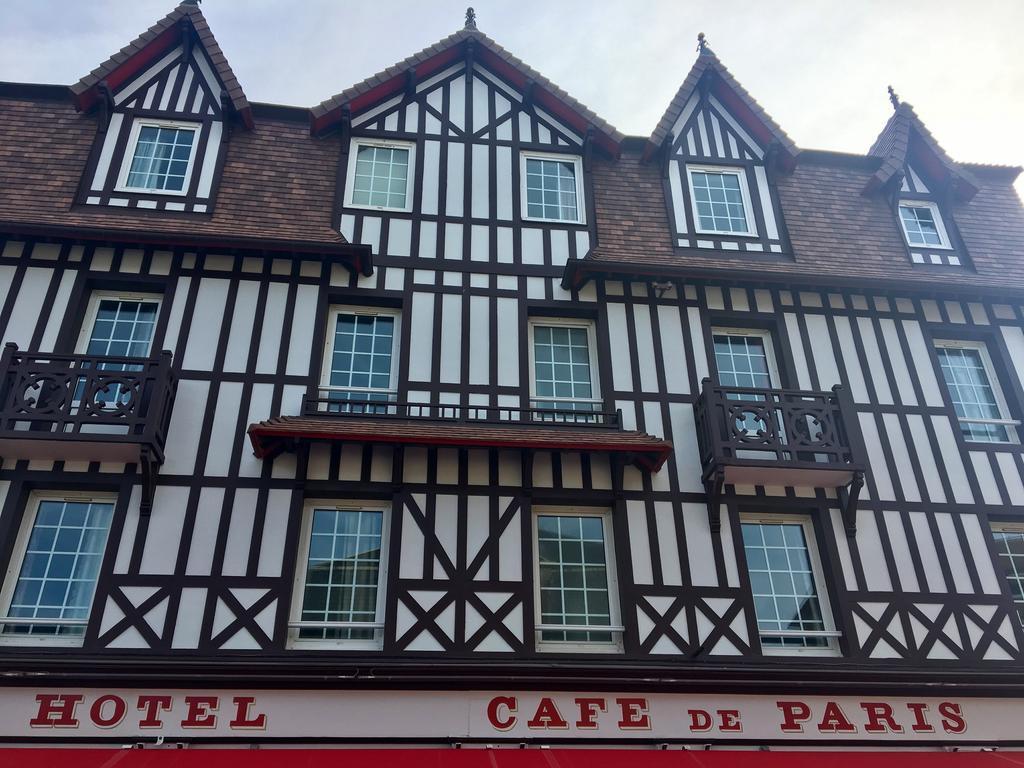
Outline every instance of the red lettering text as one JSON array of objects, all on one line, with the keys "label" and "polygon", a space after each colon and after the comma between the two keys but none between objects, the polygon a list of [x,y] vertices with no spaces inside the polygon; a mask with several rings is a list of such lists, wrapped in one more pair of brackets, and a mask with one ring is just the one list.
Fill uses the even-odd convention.
[{"label": "red lettering text", "polygon": [[235,718],[229,722],[229,727],[233,729],[254,729],[261,730],[266,728],[267,722],[267,717],[265,713],[258,714],[254,717],[250,714],[250,709],[255,701],[255,697],[249,696],[239,696],[232,699],[236,707]]},{"label": "red lettering text", "polygon": [[883,733],[887,732],[902,733],[904,729],[896,721],[893,715],[893,708],[889,704],[877,702],[862,702],[860,705],[867,715],[868,722],[865,726],[865,731],[869,733]]},{"label": "red lettering text", "polygon": [[928,710],[928,705],[921,702],[909,702],[906,707],[914,713],[915,721],[911,728],[914,732],[923,733],[932,733],[936,729],[928,722],[926,714]]},{"label": "red lettering text", "polygon": [[[517,710],[517,701],[515,697],[500,696],[492,698],[487,707],[487,716],[490,723],[495,729],[503,731],[511,729],[515,726],[517,719],[514,714]],[[508,716],[503,718],[500,714],[503,707]]]},{"label": "red lettering text", "polygon": [[806,722],[811,718],[811,711],[808,705],[799,701],[777,701],[776,706],[783,712],[783,722],[780,727],[781,731],[787,733],[800,733],[804,731],[801,723]]},{"label": "red lettering text", "polygon": [[542,698],[532,719],[529,720],[527,724],[530,729],[568,729],[568,722],[563,718],[557,707],[552,699],[548,697]]},{"label": "red lettering text", "polygon": [[720,710],[716,710],[721,722],[719,729],[722,732],[742,732],[742,725],[740,719],[740,714],[738,710]]},{"label": "red lettering text", "polygon": [[[121,697],[111,694],[101,696],[95,700],[90,708],[90,719],[96,727],[107,728],[114,727],[119,724],[124,717],[126,712],[126,703]],[[103,713],[104,706],[108,703],[114,704],[109,715],[105,717]]]},{"label": "red lettering text", "polygon": [[215,728],[217,719],[213,713],[218,709],[219,699],[215,696],[185,696],[185,703],[187,707],[186,717],[181,722],[181,728]]},{"label": "red lettering text", "polygon": [[942,726],[945,732],[953,734],[963,734],[967,729],[967,725],[960,705],[952,702],[941,702],[938,706],[938,711],[942,718]]},{"label": "red lettering text", "polygon": [[691,719],[690,728],[691,732],[706,732],[711,730],[713,723],[711,716],[707,711],[699,709],[692,709],[687,711]]},{"label": "red lettering text", "polygon": [[822,733],[853,733],[857,731],[856,727],[847,717],[839,704],[833,701],[828,701],[825,706],[822,717],[817,726],[817,730]]},{"label": "red lettering text", "polygon": [[163,724],[160,714],[161,711],[171,710],[173,702],[172,696],[166,695],[141,695],[138,697],[137,708],[145,713],[139,722],[139,728],[161,728]]},{"label": "red lettering text", "polygon": [[78,728],[78,721],[75,717],[75,710],[77,706],[84,698],[81,694],[66,695],[56,694],[39,694],[35,698],[40,705],[35,717],[29,721],[30,727],[53,728]]},{"label": "red lettering text", "polygon": [[620,706],[621,717],[617,725],[623,729],[650,729],[651,725],[646,698],[617,698],[616,703]]},{"label": "red lettering text", "polygon": [[607,707],[605,699],[601,698],[576,698],[575,702],[579,710],[579,718],[575,724],[577,728],[584,729],[596,729],[598,726],[596,719],[598,712],[602,713],[607,711]]}]

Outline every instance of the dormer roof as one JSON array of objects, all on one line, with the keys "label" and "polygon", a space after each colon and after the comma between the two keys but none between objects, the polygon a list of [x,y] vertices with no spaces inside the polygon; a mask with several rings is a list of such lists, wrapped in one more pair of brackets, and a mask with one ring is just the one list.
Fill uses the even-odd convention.
[{"label": "dormer roof", "polygon": [[406,89],[411,77],[419,81],[441,71],[465,56],[466,46],[473,45],[476,59],[522,92],[532,91],[530,98],[583,135],[590,128],[594,128],[596,142],[615,157],[624,136],[595,113],[538,72],[510,53],[476,28],[473,23],[413,55],[333,96],[311,110],[311,129],[316,135],[324,132],[340,121],[345,105],[354,113]]},{"label": "dormer roof", "polygon": [[909,103],[899,101],[895,94],[890,95],[896,109],[868,152],[870,156],[883,158],[881,165],[869,180],[864,190],[867,195],[886,185],[895,176],[902,173],[909,162],[913,163],[939,184],[952,183],[954,196],[959,200],[968,201],[978,192],[979,185],[972,175],[954,162],[936,141]]},{"label": "dormer roof", "polygon": [[799,151],[796,145],[781,128],[734,77],[701,37],[700,54],[648,140],[643,156],[647,160],[658,151],[668,137],[675,123],[695,92],[704,86],[717,98],[754,138],[766,147],[774,143],[779,147],[788,161],[785,166],[790,167]]},{"label": "dormer roof", "polygon": [[185,0],[167,15],[76,83],[70,87],[76,107],[81,111],[88,111],[101,97],[100,88],[103,81],[112,91],[160,59],[162,55],[188,40],[202,47],[224,89],[229,104],[245,127],[253,128],[252,110],[241,87],[195,0]]}]

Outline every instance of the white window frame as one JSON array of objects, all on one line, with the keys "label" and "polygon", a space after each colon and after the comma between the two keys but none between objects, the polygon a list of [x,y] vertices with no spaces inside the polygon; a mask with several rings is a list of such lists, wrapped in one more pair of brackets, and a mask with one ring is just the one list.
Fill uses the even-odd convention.
[{"label": "white window frame", "polygon": [[[1012,445],[1020,443],[1019,428],[1022,422],[1012,417],[1008,402],[1004,395],[1000,381],[996,373],[987,344],[983,341],[975,341],[937,338],[932,340],[934,348],[963,349],[972,349],[977,351],[1001,416],[997,419],[962,419],[953,412],[953,417],[958,423],[991,424],[1000,424],[1007,427],[1008,441],[964,440],[973,445]],[[952,405],[952,396],[946,383],[941,376],[941,363],[939,363],[941,383]]]},{"label": "white window frame", "polygon": [[[600,507],[568,506],[534,506],[531,510],[531,533],[532,541],[535,648],[537,652],[554,653],[622,653],[624,629],[619,602],[619,588],[616,569],[612,509]],[[538,517],[542,516],[601,517],[604,534],[606,572],[608,583],[608,592],[610,623],[608,630],[584,626],[555,630],[542,630],[535,627],[546,626],[541,623],[541,608],[539,534]],[[544,631],[608,631],[613,638],[611,642],[543,641],[540,634]]]},{"label": "white window frame", "polygon": [[[114,191],[129,193],[137,193],[183,197],[189,194],[203,124],[198,122],[181,121],[147,118],[135,118],[132,125]],[[194,137],[187,165],[182,190],[170,190],[131,186],[127,183],[131,167],[138,147],[139,138],[142,127],[152,127],[174,129],[185,129],[194,131]]]},{"label": "white window frame", "polygon": [[[292,596],[287,638],[287,648],[292,649],[316,649],[381,650],[383,646],[386,597],[388,578],[391,514],[391,505],[385,502],[368,500],[340,500],[336,498],[306,500],[304,504]],[[376,616],[373,624],[365,623],[367,629],[374,629],[374,639],[307,639],[298,637],[300,627],[313,628],[328,626],[320,622],[302,623],[301,619],[312,530],[312,517],[315,509],[327,509],[343,511],[378,511],[382,513],[380,558],[378,574]],[[354,622],[351,629],[363,628],[364,622]]]},{"label": "white window frame", "polygon": [[[520,154],[520,192],[521,218],[526,221],[544,222],[558,224],[583,225],[587,224],[586,215],[586,202],[584,192],[582,158],[575,155],[524,150]],[[577,212],[577,218],[573,220],[530,216],[528,212],[527,177],[527,159],[561,162],[569,162],[573,163],[576,188]]]},{"label": "white window frame", "polygon": [[[991,531],[994,533],[1007,533],[1024,534],[1024,523],[1000,522],[995,522],[991,524]],[[1011,576],[1007,571],[1003,561],[1008,559],[997,547],[995,568],[998,575],[1002,582],[1008,586],[1011,580]],[[1018,615],[1019,619],[1024,618],[1024,600],[1014,600],[1011,593],[1011,602],[1015,607],[1015,611]]]},{"label": "white window frame", "polygon": [[[794,637],[824,636],[829,644],[825,647],[811,648],[794,646],[784,647],[766,647],[760,644],[762,634],[757,626],[756,610],[752,608],[755,631],[764,656],[815,656],[834,657],[842,654],[838,641],[843,634],[837,630],[824,576],[825,572],[821,560],[812,520],[807,516],[752,513],[741,513],[739,523],[782,524],[797,524],[802,527],[813,578],[825,629],[820,633],[814,633],[795,631]],[[747,590],[753,594],[750,583],[749,566],[747,564]],[[741,537],[739,547],[744,547]]]},{"label": "white window frame", "polygon": [[[599,412],[603,407],[603,403],[598,372],[598,363],[596,343],[596,324],[591,320],[571,318],[547,317],[531,317],[529,319],[529,351],[530,405],[531,409],[538,400],[569,403],[592,402]],[[592,397],[588,400],[581,400],[573,398],[539,397],[536,392],[536,366],[535,331],[538,326],[549,327],[582,328],[587,331],[588,351],[590,359],[590,366]]]},{"label": "white window frame", "polygon": [[[163,296],[160,294],[124,292],[98,290],[91,293],[79,332],[75,348],[76,354],[86,354],[98,313],[100,302],[106,300],[146,302],[157,304],[157,324],[159,322]],[[153,344],[156,328],[154,328],[154,337],[150,339],[150,346],[147,357],[151,357],[153,353]]]},{"label": "white window frame", "polygon": [[[10,606],[27,551],[28,544],[42,503],[46,501],[69,502],[93,502],[113,505],[116,513],[117,495],[109,493],[91,493],[43,491],[35,491],[29,494],[25,511],[3,579],[3,584],[0,590],[0,615],[8,617]],[[0,633],[0,645],[41,645],[63,647],[82,647],[85,631],[81,636],[14,634]],[[89,608],[89,617],[84,620],[62,620],[63,625],[82,624],[85,628],[92,619],[98,583],[103,574],[102,566],[97,578]],[[110,533],[113,526],[112,520],[104,547],[104,558],[111,541]],[[16,622],[6,623],[22,625],[35,623],[28,619],[20,619]],[[0,621],[0,628],[5,623]]]},{"label": "white window frame", "polygon": [[[364,392],[368,395],[372,394],[385,393],[389,395],[389,402],[398,390],[398,381],[399,359],[401,347],[401,312],[397,309],[344,305],[331,305],[328,310],[327,329],[321,367],[320,388],[321,392],[343,391],[348,392]],[[386,316],[394,318],[394,332],[392,341],[391,366],[388,389],[334,386],[330,384],[331,367],[337,319],[339,314],[348,314],[368,316]]]},{"label": "white window frame", "polygon": [[[715,235],[726,237],[758,237],[746,171],[745,167],[704,165],[700,164],[686,164],[686,174],[695,233]],[[693,172],[712,174],[734,175],[738,178],[744,210],[744,215],[747,225],[747,231],[743,232],[708,229],[702,227],[695,197],[693,182]]]},{"label": "white window frame", "polygon": [[939,207],[935,202],[925,200],[907,199],[899,199],[897,208],[909,207],[930,209],[941,244],[935,245],[915,243],[911,242],[902,213],[897,209],[897,215],[907,246],[912,249],[925,250],[953,250],[949,239]]},{"label": "white window frame", "polygon": [[[714,344],[714,335],[722,335],[744,337],[756,337],[761,339],[766,355],[771,385],[772,390],[781,388],[781,378],[777,358],[775,354],[773,334],[768,329],[752,328],[739,328],[716,326],[712,326],[711,331],[712,342],[711,355],[715,357]],[[716,358],[715,365],[716,376],[721,384],[720,375]]]},{"label": "white window frame", "polygon": [[[413,182],[415,175],[415,160],[416,146],[414,142],[384,139],[351,138],[346,176],[344,207],[354,209],[397,212],[411,212],[413,205]],[[381,206],[353,203],[355,172],[359,149],[364,147],[376,147],[392,149],[403,149],[409,151],[409,159],[406,190],[406,203],[404,207]]]}]

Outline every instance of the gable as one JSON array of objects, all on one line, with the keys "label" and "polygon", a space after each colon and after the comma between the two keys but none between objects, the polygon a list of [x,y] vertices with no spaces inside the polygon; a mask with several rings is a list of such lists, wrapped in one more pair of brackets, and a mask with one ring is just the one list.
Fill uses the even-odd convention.
[{"label": "gable", "polygon": [[746,131],[715,96],[708,94],[706,99],[702,99],[698,93],[693,93],[673,125],[671,132],[674,142],[671,149],[673,155],[683,155],[696,159],[748,161],[763,161],[766,149]]},{"label": "gable", "polygon": [[123,110],[152,110],[168,114],[188,116],[212,116],[223,119],[221,99],[223,84],[219,81],[202,49],[193,47],[189,51],[183,46],[177,46],[137,77],[125,83],[111,94],[115,108]]}]

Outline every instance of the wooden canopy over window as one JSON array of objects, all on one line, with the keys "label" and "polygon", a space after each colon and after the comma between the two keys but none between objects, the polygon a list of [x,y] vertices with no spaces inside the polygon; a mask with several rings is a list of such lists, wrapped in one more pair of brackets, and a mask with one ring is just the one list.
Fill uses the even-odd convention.
[{"label": "wooden canopy over window", "polygon": [[671,453],[673,444],[642,432],[567,425],[553,426],[511,423],[507,426],[491,423],[454,422],[346,417],[283,416],[250,425],[248,433],[257,458],[271,458],[306,441],[376,443],[413,446],[596,452],[615,454],[645,470],[657,473]]}]

